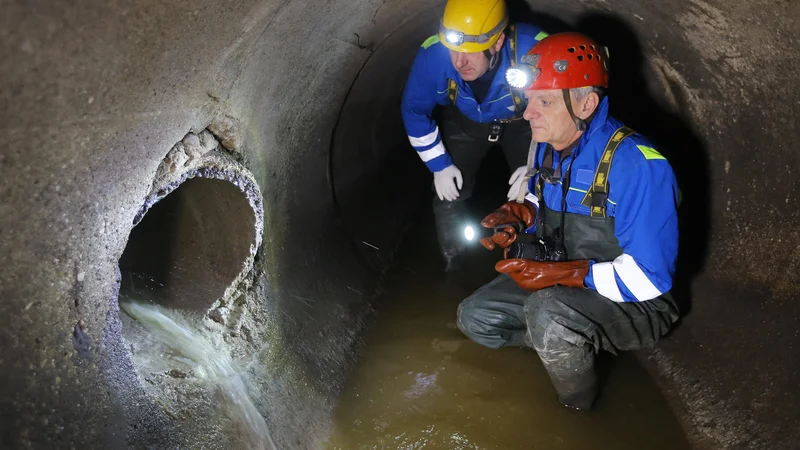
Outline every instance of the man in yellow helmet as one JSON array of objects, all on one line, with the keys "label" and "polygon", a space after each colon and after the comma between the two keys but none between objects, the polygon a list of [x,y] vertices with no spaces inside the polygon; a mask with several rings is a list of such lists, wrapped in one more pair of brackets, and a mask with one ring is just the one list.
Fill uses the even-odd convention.
[{"label": "man in yellow helmet", "polygon": [[[462,233],[466,212],[465,200],[471,197],[476,174],[487,151],[498,143],[502,148],[510,168],[525,166],[532,132],[521,116],[525,109],[524,97],[520,92],[511,90],[505,79],[505,71],[547,34],[536,27],[525,24],[509,24],[505,0],[448,0],[438,33],[424,41],[415,59],[403,94],[402,113],[405,127],[411,144],[433,175],[436,195],[433,202],[438,237],[447,272],[459,266],[458,258],[464,246]],[[439,105],[444,107],[439,125],[433,119],[434,108]]]}]

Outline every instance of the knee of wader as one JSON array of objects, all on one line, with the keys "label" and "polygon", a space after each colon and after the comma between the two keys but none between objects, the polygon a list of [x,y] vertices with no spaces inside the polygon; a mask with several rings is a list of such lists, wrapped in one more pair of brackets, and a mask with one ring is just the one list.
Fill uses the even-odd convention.
[{"label": "knee of wader", "polygon": [[491,348],[495,348],[501,346],[503,342],[499,342],[495,328],[497,320],[497,314],[486,308],[482,301],[481,297],[473,295],[462,301],[459,305],[457,312],[457,325],[460,331],[472,340],[480,344]]},{"label": "knee of wader", "polygon": [[476,322],[474,314],[475,308],[475,301],[474,297],[469,297],[460,303],[457,309],[457,325],[460,331],[470,337],[476,330]]},{"label": "knee of wader", "polygon": [[588,342],[585,334],[571,325],[568,319],[562,315],[547,309],[540,309],[535,320],[535,325],[530,328],[533,347],[537,352],[545,366],[556,368],[560,370],[578,370],[589,364],[593,356],[592,347]]}]

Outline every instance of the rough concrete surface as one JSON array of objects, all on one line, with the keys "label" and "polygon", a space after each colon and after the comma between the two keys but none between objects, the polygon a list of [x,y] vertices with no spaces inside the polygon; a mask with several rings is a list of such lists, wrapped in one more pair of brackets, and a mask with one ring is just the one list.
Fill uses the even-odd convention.
[{"label": "rough concrete surface", "polygon": [[[232,350],[264,354],[267,362],[255,402],[272,430],[278,448],[314,448],[326,435],[330,415],[369,316],[371,295],[399,239],[413,202],[406,196],[424,194],[426,179],[396,124],[399,91],[411,57],[422,39],[436,31],[424,14],[439,14],[443,3],[425,0],[172,2],[56,2],[5,0],[0,18],[0,129],[5,143],[0,155],[0,312],[6,322],[0,330],[0,448],[159,448],[185,445],[208,425],[201,416],[182,422],[170,417],[142,387],[122,333],[117,302],[120,277],[118,263],[135,222],[164,168],[202,158],[209,129],[233,159],[250,173],[263,198],[263,234],[252,266],[227,293],[239,292],[249,312],[242,321],[252,333]],[[551,31],[576,26],[612,48],[612,100],[616,114],[653,139],[675,168],[683,194],[680,275],[675,287],[688,313],[678,329],[649,358],[689,433],[701,448],[797,448],[796,360],[800,235],[797,231],[800,157],[795,147],[800,99],[797,52],[800,5],[792,1],[672,0],[588,0],[580,2],[529,2],[534,14],[520,1],[511,2],[515,14],[540,21]],[[226,443],[208,438],[201,445],[224,448]],[[404,184],[403,169],[417,184]]]}]

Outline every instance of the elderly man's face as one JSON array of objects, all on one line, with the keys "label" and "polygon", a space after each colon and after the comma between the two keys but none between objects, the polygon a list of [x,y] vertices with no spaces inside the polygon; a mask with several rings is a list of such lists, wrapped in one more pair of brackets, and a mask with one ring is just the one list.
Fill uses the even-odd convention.
[{"label": "elderly man's face", "polygon": [[[575,140],[580,134],[567,109],[561,90],[555,89],[553,90],[545,90],[525,91],[528,104],[523,116],[525,120],[528,120],[532,131],[532,136],[535,141],[549,143],[557,150],[563,149]],[[594,110],[597,104],[591,96],[597,94],[591,94],[580,101],[573,101],[573,108],[576,115],[583,119],[587,118]]]},{"label": "elderly man's face", "polygon": [[[465,81],[473,81],[485,74],[489,68],[489,61],[483,52],[463,53],[450,50],[451,61],[454,67]],[[496,53],[501,49],[504,42],[504,32],[495,44],[489,49],[492,54]]]}]

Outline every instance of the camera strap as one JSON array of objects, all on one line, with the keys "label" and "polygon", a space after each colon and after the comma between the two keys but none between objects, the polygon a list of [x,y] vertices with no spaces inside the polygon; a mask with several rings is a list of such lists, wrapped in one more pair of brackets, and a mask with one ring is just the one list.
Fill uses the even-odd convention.
[{"label": "camera strap", "polygon": [[[575,159],[574,154],[569,163],[565,174],[561,182],[562,189],[561,208],[561,218],[559,227],[556,229],[554,239],[558,247],[564,247],[564,229],[568,194],[571,178],[571,173],[572,165]],[[568,148],[570,153],[568,155],[566,152],[561,155],[563,159],[571,155],[572,155],[572,149]]]},{"label": "camera strap", "polygon": [[[552,184],[560,181],[562,192],[561,203],[560,207],[561,217],[560,223],[558,227],[554,229],[554,234],[553,238],[559,246],[564,244],[564,229],[567,203],[567,196],[570,186],[572,165],[576,159],[572,152],[577,148],[580,139],[575,142],[563,150],[560,155],[559,169],[565,159],[572,156],[562,177],[557,179],[551,178]],[[544,210],[547,206],[544,196],[545,173],[555,174],[556,170],[553,167],[553,154],[554,150],[551,145],[547,144],[545,148],[545,152],[543,156],[543,163],[539,173],[536,186],[536,194],[539,200],[539,208],[537,211],[537,228],[541,230],[543,236],[545,235]]]}]

